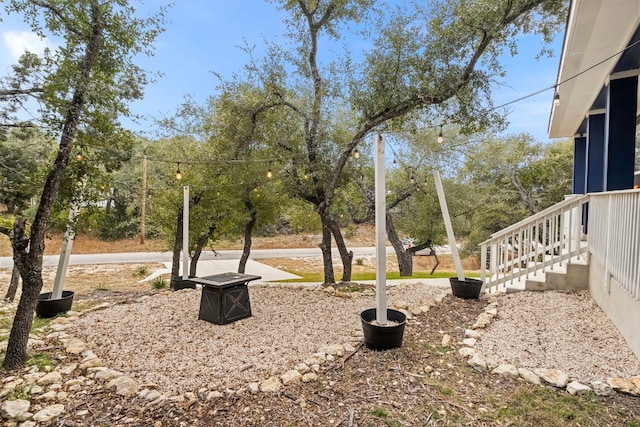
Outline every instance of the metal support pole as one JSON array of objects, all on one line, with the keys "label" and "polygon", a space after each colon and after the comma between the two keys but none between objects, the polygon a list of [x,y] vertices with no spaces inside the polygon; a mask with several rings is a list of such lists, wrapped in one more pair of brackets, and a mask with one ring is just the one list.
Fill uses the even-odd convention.
[{"label": "metal support pole", "polygon": [[383,325],[387,323],[386,280],[386,201],[385,178],[385,146],[381,135],[377,133],[376,138],[375,177],[375,219],[376,241],[376,319],[379,324]]},{"label": "metal support pole", "polygon": [[188,267],[189,269],[189,186],[184,186],[183,189],[183,261],[182,276],[183,280],[189,279]]},{"label": "metal support pole", "polygon": [[458,278],[459,281],[464,281],[464,275],[454,235],[450,218],[439,173],[436,169],[433,173],[437,192],[440,204],[450,246]]}]

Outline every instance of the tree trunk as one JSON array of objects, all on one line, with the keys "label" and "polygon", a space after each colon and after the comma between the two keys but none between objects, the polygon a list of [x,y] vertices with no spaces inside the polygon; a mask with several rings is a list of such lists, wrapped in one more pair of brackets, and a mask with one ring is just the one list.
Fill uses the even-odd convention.
[{"label": "tree trunk", "polygon": [[244,242],[242,255],[239,264],[238,269],[238,273],[245,273],[246,264],[248,260],[250,253],[252,242],[252,232],[255,225],[257,221],[257,214],[254,204],[249,200],[245,200],[245,207],[249,210],[250,214],[250,218],[245,225],[244,236]]},{"label": "tree trunk", "polygon": [[189,269],[189,275],[195,277],[196,277],[197,265],[200,256],[204,247],[208,241],[211,235],[216,231],[217,225],[211,225],[205,232],[201,234],[196,244],[193,257],[191,259]]},{"label": "tree trunk", "polygon": [[180,207],[178,210],[176,230],[176,237],[174,242],[172,260],[172,266],[170,283],[171,287],[175,287],[175,283],[179,278],[179,272],[180,254],[183,243],[183,232],[182,228],[183,224],[183,207]]},{"label": "tree trunk", "polygon": [[19,271],[16,264],[14,264],[8,290],[4,298],[7,301],[13,301],[15,297],[19,283],[20,276]]},{"label": "tree trunk", "polygon": [[78,82],[73,89],[73,95],[67,107],[58,150],[55,160],[45,182],[39,205],[28,238],[26,237],[25,220],[18,218],[14,224],[14,236],[12,243],[14,254],[14,264],[18,266],[23,282],[22,294],[15,315],[2,368],[9,370],[20,367],[28,360],[27,345],[38,297],[43,285],[42,274],[43,256],[45,245],[45,235],[53,206],[59,194],[60,186],[64,173],[68,166],[73,143],[87,99],[87,89],[91,81],[91,73],[97,60],[102,41],[104,28],[103,18],[98,1],[91,2],[92,26],[84,57],[80,62]]},{"label": "tree trunk", "polygon": [[324,275],[324,284],[334,284],[335,282],[331,250],[331,231],[329,226],[326,222],[326,218],[321,215],[322,229],[322,240],[319,246],[322,252],[323,265]]},{"label": "tree trunk", "polygon": [[392,217],[388,212],[386,215],[386,227],[387,235],[394,249],[397,258],[400,276],[412,276],[413,266],[413,253],[405,249],[399,237],[394,225]]},{"label": "tree trunk", "polygon": [[343,275],[341,281],[346,282],[350,282],[352,274],[352,268],[353,252],[347,250],[339,225],[334,219],[328,216],[327,222],[328,222],[339,252],[343,266]]}]

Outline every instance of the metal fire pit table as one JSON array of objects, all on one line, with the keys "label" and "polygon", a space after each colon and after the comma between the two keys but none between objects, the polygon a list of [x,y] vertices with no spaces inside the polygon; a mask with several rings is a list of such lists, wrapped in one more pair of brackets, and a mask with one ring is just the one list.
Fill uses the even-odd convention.
[{"label": "metal fire pit table", "polygon": [[204,277],[187,279],[190,281],[202,285],[202,290],[200,307],[198,319],[221,325],[229,323],[251,316],[251,309],[248,289],[247,284],[251,281],[261,279],[261,276],[228,272]]}]

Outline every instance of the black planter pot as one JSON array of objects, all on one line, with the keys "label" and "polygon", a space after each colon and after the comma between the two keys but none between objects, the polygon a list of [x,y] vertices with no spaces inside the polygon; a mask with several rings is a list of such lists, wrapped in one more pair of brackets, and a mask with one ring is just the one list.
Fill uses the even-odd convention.
[{"label": "black planter pot", "polygon": [[460,298],[467,299],[478,299],[483,284],[482,280],[467,278],[463,281],[458,280],[458,278],[453,277],[449,279],[453,295]]},{"label": "black planter pot", "polygon": [[70,291],[63,291],[61,299],[51,299],[52,292],[43,293],[39,295],[36,307],[36,315],[40,318],[49,318],[54,317],[59,314],[65,313],[70,310],[73,302],[74,292]]},{"label": "black planter pot", "polygon": [[181,275],[180,277],[174,278],[172,280],[172,288],[175,292],[176,291],[183,289],[196,289],[196,283],[191,281],[190,279],[196,277],[194,276],[189,276],[189,279],[183,279]]},{"label": "black planter pot", "polygon": [[376,320],[377,308],[372,308],[362,311],[361,318],[363,329],[365,346],[370,349],[375,350],[386,350],[400,347],[402,344],[404,329],[406,322],[406,317],[402,312],[391,309],[387,309],[387,319],[395,324],[382,326],[371,323]]}]

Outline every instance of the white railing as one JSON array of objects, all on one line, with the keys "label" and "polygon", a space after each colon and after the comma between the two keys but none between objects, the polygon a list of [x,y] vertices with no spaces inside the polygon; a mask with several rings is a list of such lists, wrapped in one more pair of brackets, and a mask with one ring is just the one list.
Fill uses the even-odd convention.
[{"label": "white railing", "polygon": [[627,291],[636,300],[640,299],[640,190],[635,190],[620,191],[590,194],[588,226],[589,239],[588,246],[590,254],[604,264],[605,273],[602,283],[608,292],[612,277],[618,281],[623,289]]},{"label": "white railing", "polygon": [[[485,284],[486,291],[506,290],[507,285],[513,285],[515,281],[525,280],[547,270],[552,270],[585,254],[587,250],[586,244],[581,244],[583,234],[582,221],[583,207],[589,199],[589,195],[571,195],[565,200],[503,230],[491,235],[491,238],[481,244],[481,279]],[[487,264],[487,253],[489,249],[489,259]]]}]

